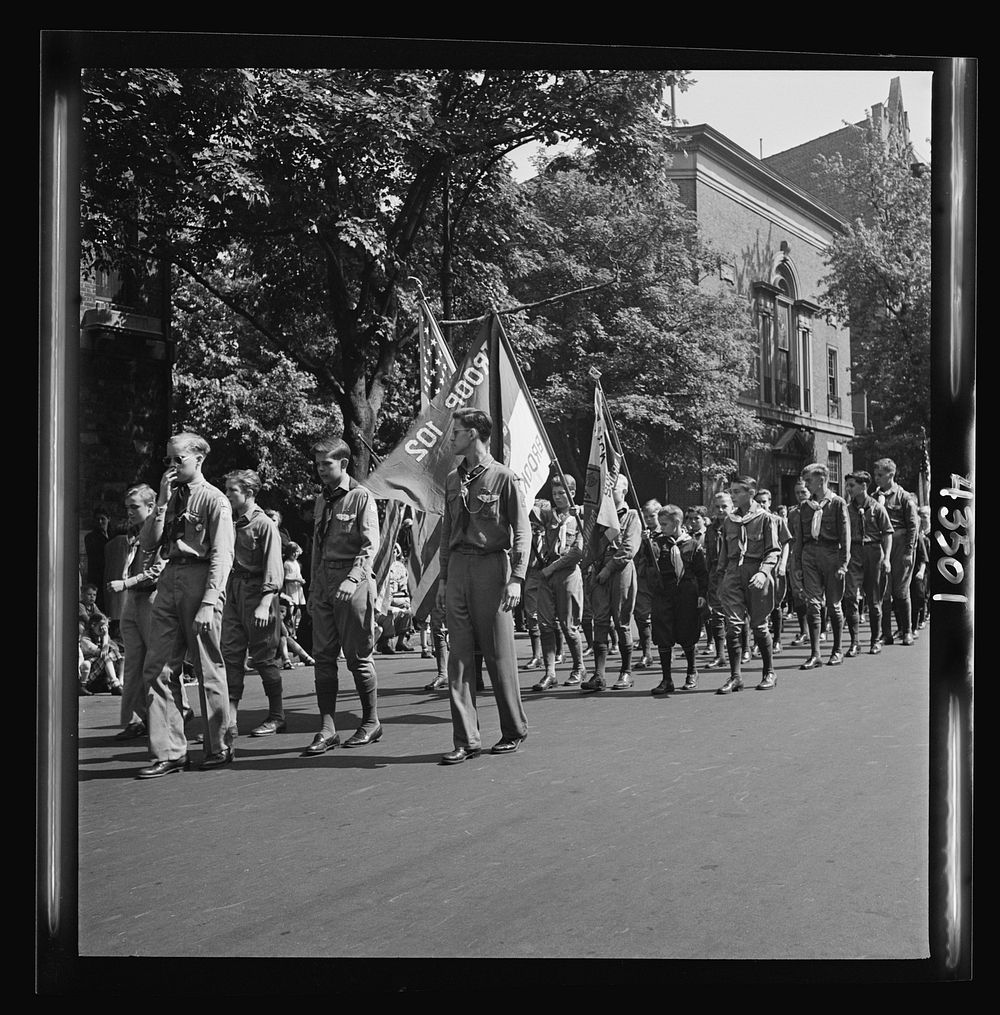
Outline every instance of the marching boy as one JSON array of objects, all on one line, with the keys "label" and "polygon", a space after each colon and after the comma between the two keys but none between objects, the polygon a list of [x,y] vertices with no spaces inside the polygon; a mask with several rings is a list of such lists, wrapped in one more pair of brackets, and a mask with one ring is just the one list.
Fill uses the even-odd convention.
[{"label": "marching boy", "polygon": [[658,513],[659,531],[652,536],[653,551],[657,562],[657,570],[649,574],[652,592],[651,616],[654,641],[658,647],[663,679],[650,693],[654,696],[662,696],[675,692],[671,674],[672,646],[678,643],[683,650],[687,665],[685,691],[697,687],[697,672],[695,666],[695,648],[700,638],[702,609],[705,605],[708,587],[708,572],[704,547],[683,528],[683,510],[675,505],[665,505]]},{"label": "marching boy", "polygon": [[237,736],[237,714],[244,687],[245,661],[248,649],[254,666],[260,675],[269,704],[268,717],[251,732],[252,736],[273,735],[286,729],[282,697],[282,680],[277,658],[281,634],[281,620],[277,601],[284,579],[280,534],[276,524],[255,502],[262,484],[259,475],[250,469],[230,472],[225,478],[226,496],[233,510],[235,533],[235,557],[228,584],[223,614],[221,647],[226,669],[229,698],[229,723],[231,736]]}]

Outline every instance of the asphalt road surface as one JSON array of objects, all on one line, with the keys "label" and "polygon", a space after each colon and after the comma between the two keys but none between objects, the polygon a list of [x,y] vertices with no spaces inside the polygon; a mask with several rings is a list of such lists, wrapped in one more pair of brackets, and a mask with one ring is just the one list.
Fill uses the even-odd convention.
[{"label": "asphalt road surface", "polygon": [[[311,668],[285,672],[288,732],[264,739],[244,735],[267,714],[259,677],[248,675],[235,765],[145,781],[133,778],[148,758],[145,740],[116,741],[119,700],[106,695],[79,699],[79,952],[81,956],[219,956],[551,958],[916,959],[928,956],[928,628],[912,647],[895,646],[830,667],[801,673],[805,648],[788,649],[777,660],[777,688],[755,692],[760,660],[743,667],[752,678],[742,693],[718,697],[726,672],[702,670],[699,689],[654,700],[659,671],[635,671],[635,688],[586,696],[569,687],[532,695],[538,670],[520,674],[531,735],[518,753],[440,767],[439,756],[452,748],[448,692],[424,692],[435,665],[417,652],[377,657],[383,739],[372,747],[302,758],[318,726]],[[359,725],[358,700],[349,674],[342,674],[337,728],[348,735]],[[479,699],[484,748],[500,738],[495,704],[488,690]],[[526,635],[517,636],[522,663],[530,653]]]}]

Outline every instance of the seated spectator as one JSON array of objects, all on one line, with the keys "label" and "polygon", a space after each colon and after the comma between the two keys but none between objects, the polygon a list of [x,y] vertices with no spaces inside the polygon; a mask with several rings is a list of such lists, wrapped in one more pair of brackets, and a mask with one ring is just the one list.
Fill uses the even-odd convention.
[{"label": "seated spectator", "polygon": [[393,562],[389,567],[383,599],[383,612],[378,615],[377,620],[381,630],[377,643],[377,651],[387,654],[409,650],[406,638],[412,629],[411,600],[408,587],[408,574],[406,566],[403,562],[401,548],[397,542],[393,547]]},{"label": "seated spectator", "polygon": [[[281,623],[281,633],[279,645],[279,655],[282,661],[282,668],[288,670],[295,666],[314,665],[316,660],[294,639],[294,632],[290,631],[288,626],[292,605],[283,593],[280,597]],[[298,658],[297,662],[293,664],[290,653],[294,653]]]},{"label": "seated spectator", "polygon": [[82,659],[79,676],[80,695],[94,694],[96,690],[105,690],[114,695],[122,695],[122,683],[117,673],[115,664],[122,658],[118,645],[110,638],[108,618],[97,608],[96,601],[98,590],[95,584],[89,582],[83,585],[79,613],[79,655]]}]

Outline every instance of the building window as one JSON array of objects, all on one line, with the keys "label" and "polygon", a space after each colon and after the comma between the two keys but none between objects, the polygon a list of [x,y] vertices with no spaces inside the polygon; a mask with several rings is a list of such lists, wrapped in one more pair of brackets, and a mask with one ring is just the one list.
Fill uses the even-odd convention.
[{"label": "building window", "polygon": [[829,486],[837,495],[841,495],[842,452],[828,451]]},{"label": "building window", "polygon": [[841,408],[841,400],[839,396],[838,363],[838,354],[836,349],[828,347],[827,354],[828,414],[830,418],[840,419],[842,415]]},{"label": "building window", "polygon": [[809,329],[800,325],[801,363],[802,389],[802,411],[807,412],[812,412],[811,399],[811,333]]},{"label": "building window", "polygon": [[760,358],[762,367],[763,389],[762,398],[764,403],[769,405],[772,401],[773,385],[773,330],[772,326],[773,320],[770,313],[762,312],[760,316]]}]

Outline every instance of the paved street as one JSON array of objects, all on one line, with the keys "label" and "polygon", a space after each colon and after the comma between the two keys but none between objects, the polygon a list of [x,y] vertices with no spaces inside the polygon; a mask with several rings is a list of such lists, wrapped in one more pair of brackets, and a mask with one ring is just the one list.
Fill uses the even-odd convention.
[{"label": "paved street", "polygon": [[[80,955],[189,956],[787,958],[924,958],[927,954],[928,628],[913,647],[893,646],[834,667],[800,673],[806,649],[787,649],[777,660],[777,689],[758,693],[759,659],[745,668],[753,679],[745,692],[720,698],[723,671],[702,671],[699,689],[660,700],[649,696],[659,671],[637,671],[634,689],[584,696],[573,688],[530,694],[539,672],[521,672],[531,736],[519,752],[442,768],[437,759],[452,746],[448,693],[425,693],[434,663],[413,653],[377,659],[384,738],[371,748],[300,758],[318,726],[311,668],[285,672],[288,732],[271,738],[240,737],[234,766],[140,782],[133,775],[147,760],[145,741],[116,742],[119,699],[104,695],[80,699]],[[239,727],[251,729],[267,712],[259,677],[250,674]],[[342,733],[356,729],[358,701],[348,674],[337,718]],[[500,737],[492,694],[480,697],[484,746]],[[517,636],[522,661],[530,654],[526,635]]]}]

